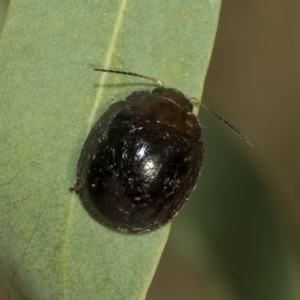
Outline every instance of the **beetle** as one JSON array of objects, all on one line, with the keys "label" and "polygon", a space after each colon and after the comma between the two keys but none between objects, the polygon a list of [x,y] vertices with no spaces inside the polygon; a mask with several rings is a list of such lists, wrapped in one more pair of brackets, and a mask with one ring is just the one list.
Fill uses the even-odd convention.
[{"label": "beetle", "polygon": [[[144,78],[152,81],[161,86],[152,90],[134,91],[125,99],[112,104],[92,128],[82,148],[77,167],[76,182],[72,189],[78,194],[84,207],[93,218],[110,228],[123,232],[134,233],[148,232],[161,227],[170,221],[183,207],[189,198],[195,187],[199,177],[205,153],[204,146],[201,140],[201,127],[197,117],[192,113],[193,107],[190,99],[177,89],[171,88],[165,88],[162,81],[151,77],[129,72],[104,69],[93,69],[97,71],[124,74]],[[202,105],[229,126],[247,142],[251,144],[248,139],[215,112]]]}]

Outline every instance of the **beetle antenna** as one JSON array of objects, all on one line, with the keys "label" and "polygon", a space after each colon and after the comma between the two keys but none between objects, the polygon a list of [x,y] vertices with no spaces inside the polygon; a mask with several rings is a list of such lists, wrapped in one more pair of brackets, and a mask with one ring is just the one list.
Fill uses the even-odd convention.
[{"label": "beetle antenna", "polygon": [[207,110],[216,117],[220,120],[231,129],[240,137],[245,141],[248,145],[253,146],[252,142],[244,135],[239,131],[232,125],[222,117],[214,111],[209,108],[204,104],[201,103],[201,106]]},{"label": "beetle antenna", "polygon": [[94,68],[95,71],[105,72],[114,73],[125,75],[128,75],[143,78],[149,80],[150,80],[156,83],[162,87],[164,87],[164,84],[162,80],[147,76],[131,72],[122,71],[107,69],[102,69]]}]

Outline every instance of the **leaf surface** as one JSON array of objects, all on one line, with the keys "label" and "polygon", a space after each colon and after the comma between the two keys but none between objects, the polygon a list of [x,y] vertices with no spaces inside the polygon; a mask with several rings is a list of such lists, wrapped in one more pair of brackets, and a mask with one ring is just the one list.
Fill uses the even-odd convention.
[{"label": "leaf surface", "polygon": [[152,89],[152,84],[136,78],[110,74],[93,72],[93,67],[111,68],[136,72],[162,79],[166,85],[182,90],[186,95],[200,98],[211,53],[218,20],[220,1],[215,0],[181,1],[176,0],[154,1],[125,0],[75,1],[16,0],[11,2],[0,44],[0,129],[1,149],[0,172],[0,274],[12,299],[144,299],[169,233],[170,225],[148,234],[140,235],[126,235],[112,231],[93,220],[82,207],[77,196],[69,192],[69,187],[74,185],[77,162],[83,143],[90,128],[111,103],[124,98],[134,89]]}]

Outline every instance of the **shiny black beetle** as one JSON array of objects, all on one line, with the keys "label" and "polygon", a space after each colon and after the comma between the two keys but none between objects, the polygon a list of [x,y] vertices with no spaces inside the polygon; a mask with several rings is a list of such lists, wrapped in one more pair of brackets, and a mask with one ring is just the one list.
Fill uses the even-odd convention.
[{"label": "shiny black beetle", "polygon": [[[150,77],[128,72],[99,69],[95,71],[118,73],[140,77],[155,81],[162,86],[151,91],[135,91],[123,101],[119,101],[111,105],[92,128],[85,142],[78,162],[76,183],[73,189],[78,194],[84,206],[92,217],[101,223],[109,227],[123,232],[138,233],[151,231],[162,226],[171,220],[182,208],[190,196],[196,185],[201,169],[205,153],[203,144],[201,140],[201,127],[197,118],[192,112],[193,106],[190,101],[180,91],[170,88],[164,88],[161,81]],[[250,142],[226,121],[224,122],[232,128],[245,139]],[[218,114],[211,112],[224,121]]]}]

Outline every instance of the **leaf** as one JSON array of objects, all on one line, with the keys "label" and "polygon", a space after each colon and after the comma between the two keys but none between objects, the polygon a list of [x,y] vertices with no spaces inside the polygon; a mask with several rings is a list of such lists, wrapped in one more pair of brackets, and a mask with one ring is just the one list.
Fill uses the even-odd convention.
[{"label": "leaf", "polygon": [[190,96],[200,98],[216,31],[220,2],[216,0],[180,1],[171,0],[146,2],[137,0],[125,1],[108,0],[96,1],[16,1],[11,2],[0,45],[0,115],[1,119],[0,204],[0,274],[12,299],[144,299],[167,238],[170,225],[145,235],[126,235],[115,232],[99,224],[90,217],[81,205],[78,197],[69,192],[69,187],[74,185],[77,161],[85,138],[90,128],[111,103],[124,98],[134,89],[152,89],[151,83],[135,78],[94,72],[91,67],[102,67],[133,71],[162,79],[166,85],[175,87]]}]

